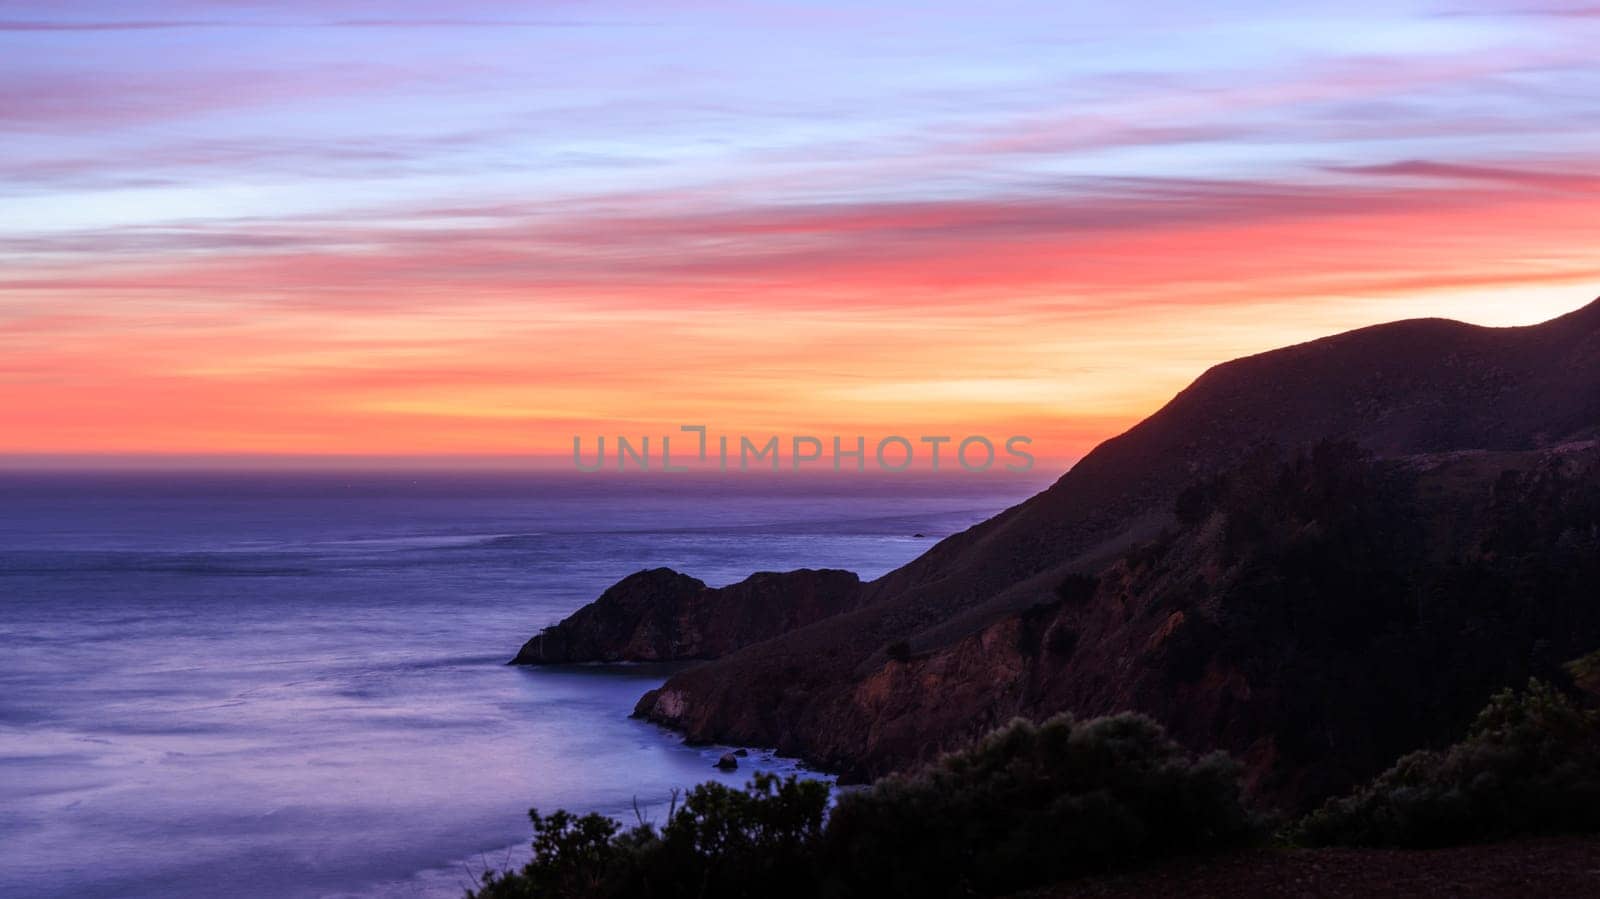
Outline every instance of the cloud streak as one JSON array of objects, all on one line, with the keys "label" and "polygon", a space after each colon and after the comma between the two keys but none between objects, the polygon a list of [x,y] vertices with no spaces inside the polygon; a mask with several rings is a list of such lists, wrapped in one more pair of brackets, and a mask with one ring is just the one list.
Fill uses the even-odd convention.
[{"label": "cloud streak", "polygon": [[434,18],[372,18],[368,19],[337,19],[318,21],[228,20],[0,20],[0,33],[117,32],[228,29],[442,29],[548,29],[625,27],[626,23],[572,20],[466,19]]},{"label": "cloud streak", "polygon": [[[1430,218],[1442,235],[1456,222],[1532,204],[1547,208],[1546,221],[1584,200],[1529,195],[1524,188],[1555,188],[1562,193],[1589,194],[1600,180],[1581,171],[1553,171],[1415,161],[1330,169],[1357,179],[1317,185],[1289,176],[1278,179],[1074,178],[1044,181],[1010,195],[938,200],[781,204],[716,208],[725,191],[712,184],[698,190],[598,196],[586,203],[566,201],[482,206],[389,206],[324,218],[208,223],[200,226],[79,231],[11,240],[10,249],[36,256],[198,260],[203,268],[232,255],[246,263],[266,252],[344,260],[362,280],[371,266],[402,266],[408,278],[436,277],[440,282],[513,279],[520,284],[656,284],[673,278],[774,277],[903,259],[934,265],[940,260],[984,256],[997,246],[1050,248],[1045,256],[1072,245],[1242,229],[1331,229],[1342,223],[1414,216]],[[1402,177],[1422,180],[1405,188],[1364,182]]]},{"label": "cloud streak", "polygon": [[1331,171],[1357,175],[1392,176],[1472,182],[1493,182],[1513,187],[1544,188],[1582,192],[1593,192],[1600,189],[1600,175],[1587,171],[1570,172],[1544,171],[1476,165],[1466,165],[1424,160],[1407,160],[1391,163],[1362,166],[1329,167]]}]

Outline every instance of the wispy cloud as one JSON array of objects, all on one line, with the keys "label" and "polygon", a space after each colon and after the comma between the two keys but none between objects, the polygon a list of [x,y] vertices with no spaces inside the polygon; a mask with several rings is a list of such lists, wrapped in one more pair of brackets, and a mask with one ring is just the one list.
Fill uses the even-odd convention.
[{"label": "wispy cloud", "polygon": [[[204,80],[177,73],[142,73],[117,77],[115,89],[108,89],[106,76],[87,73],[41,77],[17,76],[0,85],[0,131],[70,128],[122,128],[166,121],[181,121],[227,110],[246,109],[391,90],[423,76],[402,66],[344,63],[332,63],[299,70],[253,69],[241,68],[210,72]],[[108,170],[118,167],[115,160],[104,160],[102,167]]]},{"label": "wispy cloud", "polygon": [[1454,17],[1481,17],[1485,16],[1571,18],[1575,19],[1592,18],[1600,18],[1600,6],[1571,5],[1567,6],[1523,6],[1510,4],[1503,6],[1490,5],[1486,8],[1448,10],[1442,15]]},{"label": "wispy cloud", "polygon": [[1329,171],[1357,175],[1391,176],[1476,182],[1488,181],[1516,187],[1545,188],[1583,192],[1600,191],[1600,174],[1596,174],[1593,169],[1574,171],[1553,171],[1448,163],[1425,160],[1406,160],[1397,162],[1362,166],[1330,166]]},{"label": "wispy cloud", "polygon": [[0,32],[19,32],[134,31],[221,27],[229,27],[229,23],[191,20],[107,21],[17,20],[0,20]]},{"label": "wispy cloud", "polygon": [[[1403,162],[1337,170],[1358,179],[1318,186],[1290,176],[1279,179],[1084,178],[1044,181],[1011,196],[919,201],[870,201],[716,207],[721,191],[646,193],[570,201],[477,207],[393,206],[325,218],[71,232],[11,240],[8,247],[37,261],[33,272],[13,270],[0,289],[91,294],[101,292],[230,293],[333,309],[424,305],[448,290],[503,301],[537,292],[553,300],[643,306],[667,296],[705,308],[835,308],[906,308],[1066,290],[1083,302],[1111,306],[1170,290],[1190,301],[1226,302],[1284,294],[1320,278],[1318,290],[1381,291],[1415,280],[1481,282],[1498,268],[1513,280],[1527,275],[1518,258],[1532,246],[1558,271],[1577,279],[1591,270],[1578,245],[1600,236],[1600,226],[1586,225],[1592,178],[1498,167]],[[1515,241],[1483,231],[1478,223],[1512,215],[1526,224]],[[48,275],[55,262],[100,259],[102,269]],[[1424,179],[1405,188],[1363,182],[1403,175]],[[1561,188],[1553,193],[1526,193],[1528,186]],[[1249,251],[1227,252],[1230,241]]]},{"label": "wispy cloud", "polygon": [[373,18],[369,19],[334,19],[322,21],[218,20],[0,20],[0,33],[99,32],[124,32],[205,29],[318,29],[322,28],[393,29],[490,29],[506,28],[549,29],[627,27],[631,23],[576,20],[410,18]]}]

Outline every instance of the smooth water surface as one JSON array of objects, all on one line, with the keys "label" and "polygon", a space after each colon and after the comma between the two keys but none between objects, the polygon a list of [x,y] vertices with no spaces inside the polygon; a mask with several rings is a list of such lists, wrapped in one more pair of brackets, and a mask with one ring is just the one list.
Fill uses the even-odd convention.
[{"label": "smooth water surface", "polygon": [[739,478],[720,481],[544,475],[132,474],[0,474],[0,893],[8,897],[459,895],[474,871],[515,858],[509,847],[526,841],[528,806],[628,814],[636,800],[650,813],[675,789],[714,778],[741,783],[753,767],[792,771],[792,763],[757,752],[745,770],[726,776],[710,767],[719,748],[686,746],[671,733],[627,717],[637,697],[665,676],[653,668],[520,669],[504,665],[523,640],[634,570],[667,565],[719,585],[759,570],[838,566],[874,577],[1029,493],[1037,485],[972,478],[832,482]]}]

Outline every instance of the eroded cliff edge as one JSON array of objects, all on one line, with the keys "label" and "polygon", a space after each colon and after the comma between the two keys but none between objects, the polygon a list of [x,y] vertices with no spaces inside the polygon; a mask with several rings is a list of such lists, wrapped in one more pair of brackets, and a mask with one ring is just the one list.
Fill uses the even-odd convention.
[{"label": "eroded cliff edge", "polygon": [[[1175,525],[1090,576],[1063,577],[1052,599],[999,618],[955,641],[921,649],[893,643],[858,665],[841,684],[803,656],[775,656],[789,641],[773,641],[678,675],[641,700],[637,713],[701,739],[759,741],[861,780],[928,758],[1018,716],[1041,718],[1066,709],[1087,716],[1134,709],[1151,715],[1189,746],[1228,749],[1243,761],[1257,798],[1296,810],[1366,778],[1412,749],[1449,742],[1494,689],[1536,676],[1559,683],[1564,663],[1600,647],[1600,449],[1594,442],[1520,453],[1445,454],[1379,460],[1346,443],[1325,443],[1303,453],[1269,451],[1197,487]],[[726,674],[774,667],[785,676],[755,680]]]},{"label": "eroded cliff edge", "polygon": [[1442,320],[1406,320],[1218,365],[1142,424],[1098,447],[1048,490],[999,516],[941,542],[917,560],[869,584],[839,610],[679,674],[641,700],[636,714],[680,729],[693,739],[765,744],[853,777],[868,778],[936,753],[1016,714],[1146,710],[1196,748],[1227,748],[1248,761],[1254,788],[1267,800],[1299,808],[1376,771],[1400,752],[1453,735],[1490,690],[1599,646],[1600,508],[1588,442],[1600,435],[1600,307],[1600,301],[1570,315],[1529,328],[1488,329]]}]

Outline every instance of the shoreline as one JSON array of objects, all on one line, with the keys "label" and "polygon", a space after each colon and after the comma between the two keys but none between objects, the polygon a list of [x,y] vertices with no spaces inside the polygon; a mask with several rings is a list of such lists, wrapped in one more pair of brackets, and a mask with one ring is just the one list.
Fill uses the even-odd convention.
[{"label": "shoreline", "polygon": [[[386,899],[391,896],[409,899],[431,899],[435,897],[459,897],[470,885],[471,878],[490,870],[516,870],[531,859],[531,829],[527,837],[510,844],[485,849],[436,865],[420,868],[406,877],[383,881],[354,891],[330,894],[331,899]],[[774,749],[718,743],[691,743],[680,733],[664,725],[630,717],[647,726],[660,737],[693,749],[706,761],[706,773],[699,781],[682,785],[679,789],[684,792],[707,780],[736,780],[741,784],[754,772],[765,772],[826,782],[834,794],[849,787],[838,782],[837,775],[821,771],[798,759],[778,755]],[[670,794],[649,802],[638,802],[631,807],[611,810],[586,807],[565,809],[579,815],[597,811],[627,827],[636,823],[636,811],[650,822],[660,824],[673,798]],[[740,757],[739,768],[733,771],[719,771],[715,763],[723,754],[743,750],[749,755]],[[632,667],[659,663],[585,663],[578,665],[548,667],[604,669],[620,665]]]}]

